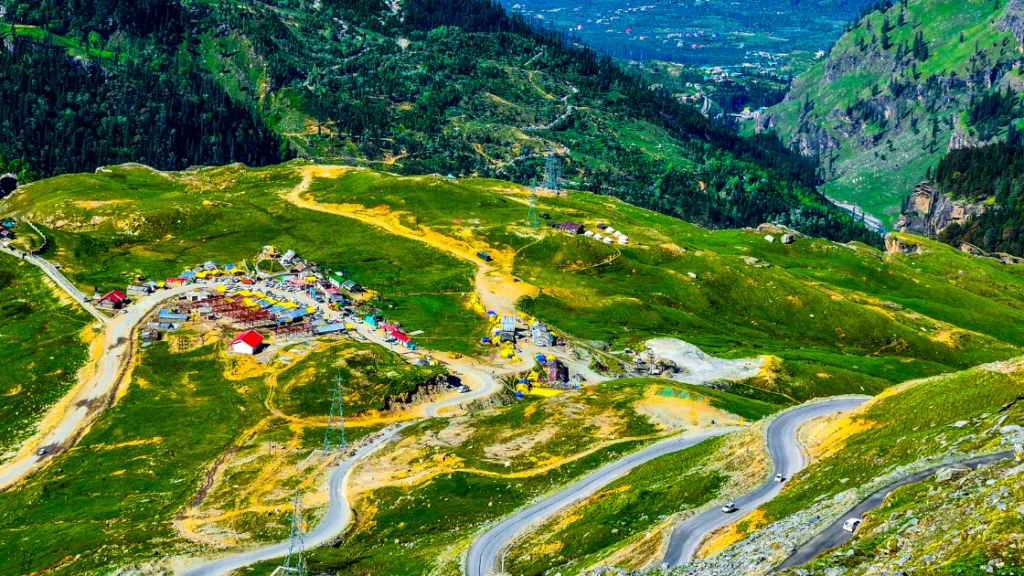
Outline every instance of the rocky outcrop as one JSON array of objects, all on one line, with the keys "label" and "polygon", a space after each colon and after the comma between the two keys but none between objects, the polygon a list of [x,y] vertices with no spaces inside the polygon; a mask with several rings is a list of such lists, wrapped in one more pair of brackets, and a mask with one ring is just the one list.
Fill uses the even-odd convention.
[{"label": "rocky outcrop", "polygon": [[912,233],[933,237],[952,223],[965,224],[974,217],[981,214],[984,210],[983,205],[974,204],[964,201],[953,201],[947,196],[938,192],[934,184],[930,182],[923,182],[916,185],[906,209],[896,222],[895,229],[902,233]]},{"label": "rocky outcrop", "polygon": [[977,257],[983,257],[988,256],[986,252],[974,245],[965,242],[961,243],[960,250],[967,253]]},{"label": "rocky outcrop", "polygon": [[922,254],[927,252],[923,245],[904,237],[898,236],[894,234],[890,234],[885,237],[885,243],[886,251],[890,254],[901,254],[905,255],[916,254]]}]

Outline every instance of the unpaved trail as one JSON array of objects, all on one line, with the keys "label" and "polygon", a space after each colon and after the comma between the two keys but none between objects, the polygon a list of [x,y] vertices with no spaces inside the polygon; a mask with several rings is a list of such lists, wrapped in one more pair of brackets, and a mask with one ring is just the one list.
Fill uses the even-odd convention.
[{"label": "unpaved trail", "polygon": [[338,215],[380,228],[392,234],[426,244],[476,266],[475,291],[482,305],[488,310],[511,312],[515,309],[515,302],[522,296],[535,294],[538,290],[527,283],[514,281],[511,271],[511,260],[503,262],[506,257],[495,253],[495,263],[481,261],[475,254],[479,251],[493,251],[488,245],[475,246],[467,242],[443,236],[423,227],[414,230],[388,220],[371,210],[347,204],[325,204],[314,201],[306,195],[315,178],[317,173],[334,175],[341,168],[341,175],[350,168],[327,166],[314,166],[300,169],[304,179],[285,196],[289,202],[301,208]]}]

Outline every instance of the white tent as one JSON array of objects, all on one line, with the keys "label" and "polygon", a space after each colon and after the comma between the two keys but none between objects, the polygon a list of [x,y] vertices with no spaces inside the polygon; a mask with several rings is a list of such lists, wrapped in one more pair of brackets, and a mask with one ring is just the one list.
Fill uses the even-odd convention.
[{"label": "white tent", "polygon": [[604,231],[608,234],[612,234],[615,233],[615,229],[611,227],[609,227]]},{"label": "white tent", "polygon": [[628,243],[628,238],[624,236],[618,239],[618,244],[621,245],[627,245]]},{"label": "white tent", "polygon": [[604,236],[600,234],[595,234],[594,237],[596,240],[601,241],[604,239]]},{"label": "white tent", "polygon": [[614,242],[612,238],[608,237],[607,237],[602,241],[607,244],[611,244]]},{"label": "white tent", "polygon": [[586,230],[584,233],[585,236],[592,237],[594,236],[594,232],[590,230]]}]

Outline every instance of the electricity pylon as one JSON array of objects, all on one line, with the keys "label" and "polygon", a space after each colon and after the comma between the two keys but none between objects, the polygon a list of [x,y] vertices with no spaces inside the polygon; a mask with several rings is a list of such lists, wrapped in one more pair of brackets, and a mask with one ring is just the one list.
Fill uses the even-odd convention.
[{"label": "electricity pylon", "polygon": [[529,199],[529,205],[526,223],[527,226],[536,227],[540,225],[540,222],[537,215],[537,202],[538,198],[535,192],[531,192]]},{"label": "electricity pylon", "polygon": [[322,456],[331,450],[340,446],[344,448],[347,444],[345,437],[343,409],[343,393],[341,373],[339,368],[337,372],[337,377],[333,380],[334,384],[332,404],[325,434],[322,452]]},{"label": "electricity pylon", "polygon": [[298,576],[307,576],[307,568],[304,557],[304,543],[302,523],[301,500],[301,492],[297,489],[294,502],[288,552],[283,565],[274,571],[280,574],[286,574]]}]

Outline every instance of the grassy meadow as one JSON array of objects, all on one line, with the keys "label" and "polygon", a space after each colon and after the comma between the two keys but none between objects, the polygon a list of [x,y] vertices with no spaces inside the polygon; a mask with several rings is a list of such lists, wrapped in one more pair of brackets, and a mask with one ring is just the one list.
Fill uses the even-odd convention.
[{"label": "grassy meadow", "polygon": [[93,319],[76,305],[61,303],[55,290],[49,287],[49,280],[37,268],[5,254],[0,256],[0,354],[3,358],[3,368],[0,372],[0,461],[5,460],[10,452],[17,449],[23,441],[32,435],[40,418],[76,384],[78,371],[87,359],[87,346],[81,335]]}]

